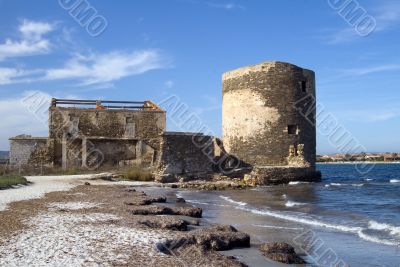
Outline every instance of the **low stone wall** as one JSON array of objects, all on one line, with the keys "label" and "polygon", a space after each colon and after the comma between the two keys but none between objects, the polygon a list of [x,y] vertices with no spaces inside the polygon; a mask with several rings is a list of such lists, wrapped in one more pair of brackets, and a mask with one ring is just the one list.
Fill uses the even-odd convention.
[{"label": "low stone wall", "polygon": [[50,139],[41,137],[34,137],[22,135],[10,139],[10,165],[19,166],[24,166],[28,165],[33,166],[37,165],[44,166],[52,165],[52,145],[53,143]]},{"label": "low stone wall", "polygon": [[298,181],[309,182],[321,182],[321,173],[313,168],[306,168],[286,166],[282,167],[277,167],[267,166],[265,167],[254,167],[252,172],[245,176],[246,183],[254,185],[269,185],[286,184],[290,182]]},{"label": "low stone wall", "polygon": [[162,146],[159,165],[156,176],[156,180],[163,182],[176,182],[181,179],[186,180],[201,178],[203,179],[213,173],[215,149],[214,142],[214,138],[211,136],[207,136],[197,133],[184,133],[166,132],[162,138]]}]

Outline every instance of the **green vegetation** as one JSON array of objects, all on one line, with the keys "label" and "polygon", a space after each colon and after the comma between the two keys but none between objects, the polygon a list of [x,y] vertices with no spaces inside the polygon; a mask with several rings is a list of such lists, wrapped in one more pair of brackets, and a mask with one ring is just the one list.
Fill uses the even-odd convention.
[{"label": "green vegetation", "polygon": [[25,185],[29,182],[24,177],[17,175],[8,175],[6,176],[0,176],[0,189],[5,189],[11,187],[11,186],[21,184]]},{"label": "green vegetation", "polygon": [[130,167],[122,172],[122,179],[126,180],[135,181],[154,181],[154,176],[150,170],[146,170],[139,167]]}]

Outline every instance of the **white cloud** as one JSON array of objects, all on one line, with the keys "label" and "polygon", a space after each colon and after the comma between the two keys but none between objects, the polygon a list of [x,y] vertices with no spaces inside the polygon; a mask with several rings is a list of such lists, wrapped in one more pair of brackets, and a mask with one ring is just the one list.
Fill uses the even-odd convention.
[{"label": "white cloud", "polygon": [[330,45],[337,44],[348,43],[353,41],[359,38],[361,38],[361,36],[357,35],[357,34],[353,28],[346,28],[328,35],[325,39],[327,44],[332,44]]},{"label": "white cloud", "polygon": [[17,83],[26,83],[31,82],[36,80],[38,75],[43,71],[39,70],[27,70],[12,68],[1,68],[0,66],[0,85],[10,84]]},{"label": "white cloud", "polygon": [[361,68],[346,69],[341,71],[345,76],[362,76],[375,73],[383,72],[400,70],[400,65],[398,64],[387,64],[385,65],[380,65],[367,67]]},{"label": "white cloud", "polygon": [[390,1],[392,2],[387,2],[380,6],[381,7],[376,8],[375,15],[374,15],[377,21],[377,31],[383,31],[392,28],[392,26],[396,26],[398,21],[400,21],[400,2],[396,1]]},{"label": "white cloud", "polygon": [[[41,109],[35,108],[30,108],[22,101],[29,96],[32,96],[32,92],[27,91],[18,97],[2,99],[0,101],[0,113],[3,117],[0,121],[0,150],[9,150],[9,138],[21,134],[29,134],[35,136],[48,136],[47,130],[46,121],[43,121],[43,116],[47,114],[49,103]],[[47,93],[39,92],[40,97],[46,97],[42,99],[50,99],[50,97]],[[46,114],[42,113],[46,111]]]},{"label": "white cloud", "polygon": [[[379,6],[374,7],[361,6],[366,9],[367,14],[372,16],[376,21],[376,26],[372,33],[381,32],[389,30],[397,26],[400,19],[400,2],[396,1],[381,1]],[[348,27],[333,32],[329,34],[324,38],[328,44],[333,44],[348,43],[364,37],[358,35],[354,27],[348,26]]]},{"label": "white cloud", "polygon": [[396,118],[400,117],[400,109],[396,108],[397,107],[387,108],[379,108],[379,107],[375,109],[371,108],[371,109],[350,110],[346,110],[342,115],[344,120],[353,121],[371,123],[381,122],[390,120]]},{"label": "white cloud", "polygon": [[3,60],[7,58],[29,56],[49,53],[51,45],[49,41],[42,36],[54,30],[54,26],[48,23],[24,20],[18,29],[21,36],[21,39],[17,41],[14,41],[10,39],[6,39],[4,43],[0,45],[0,60]]},{"label": "white cloud", "polygon": [[214,8],[219,8],[227,10],[231,10],[238,9],[245,10],[245,7],[232,2],[228,3],[218,3],[208,2],[207,5]]},{"label": "white cloud", "polygon": [[81,55],[77,55],[66,62],[64,66],[59,68],[30,70],[11,68],[0,68],[0,84],[26,83],[31,82],[57,80],[64,80],[69,79],[77,81],[79,86],[95,86],[92,88],[110,88],[114,86],[111,82],[130,76],[142,74],[151,70],[162,69],[170,66],[169,60],[162,56],[160,52],[156,50],[142,50],[130,52],[115,51],[103,54],[94,54],[87,56]]},{"label": "white cloud", "polygon": [[88,85],[106,83],[117,80],[129,76],[142,74],[151,70],[160,69],[168,67],[169,63],[158,51],[154,50],[141,50],[143,51],[127,52],[116,51],[104,54],[98,54],[87,56],[77,55],[66,63],[64,67],[46,70],[46,73],[44,77],[45,80],[76,79],[80,81],[82,85]]},{"label": "white cloud", "polygon": [[169,80],[164,83],[167,88],[172,88],[174,86],[174,82],[171,80]]}]

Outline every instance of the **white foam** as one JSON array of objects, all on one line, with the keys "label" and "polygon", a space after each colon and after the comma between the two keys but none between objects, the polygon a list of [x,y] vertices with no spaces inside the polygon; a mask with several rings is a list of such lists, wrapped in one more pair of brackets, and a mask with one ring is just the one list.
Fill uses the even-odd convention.
[{"label": "white foam", "polygon": [[399,246],[400,244],[399,242],[395,242],[387,240],[383,240],[377,237],[372,236],[364,233],[363,230],[359,230],[361,231],[358,231],[358,236],[363,239],[367,241],[377,243],[386,245],[391,246]]},{"label": "white foam", "polygon": [[385,231],[389,233],[391,235],[400,237],[400,226],[395,226],[383,223],[381,223],[374,221],[369,221],[369,228],[375,230]]},{"label": "white foam", "polygon": [[310,183],[308,182],[297,181],[293,181],[288,183],[290,185],[308,184]]},{"label": "white foam", "polygon": [[345,232],[356,233],[360,230],[363,228],[359,227],[353,227],[341,225],[331,224],[316,220],[305,218],[298,216],[292,215],[285,213],[281,212],[277,212],[266,210],[251,209],[249,208],[237,207],[240,209],[251,212],[252,213],[260,215],[264,215],[277,218],[295,222],[303,223],[303,224],[315,226],[319,227],[328,228]]},{"label": "white foam", "polygon": [[246,206],[247,204],[248,203],[237,201],[236,201],[228,197],[224,196],[221,196],[219,197],[231,203],[241,206]]},{"label": "white foam", "polygon": [[365,181],[373,181],[375,179],[367,178],[366,177]]},{"label": "white foam", "polygon": [[391,178],[390,183],[400,183],[400,179],[392,179]]},{"label": "white foam", "polygon": [[278,229],[293,230],[303,230],[304,228],[288,227],[277,226],[271,225],[265,225],[253,224],[253,226],[264,228]]},{"label": "white foam", "polygon": [[285,194],[283,194],[282,197],[283,199],[287,199],[287,195]]},{"label": "white foam", "polygon": [[301,206],[307,205],[307,203],[296,202],[292,201],[287,201],[285,204],[286,207],[290,207]]},{"label": "white foam", "polygon": [[198,201],[196,200],[187,200],[186,198],[186,202],[195,204],[206,205],[210,205],[210,203]]},{"label": "white foam", "polygon": [[353,187],[360,187],[364,186],[364,184],[352,184]]},{"label": "white foam", "polygon": [[400,244],[392,241],[387,240],[383,240],[377,237],[371,236],[364,233],[362,227],[355,227],[328,223],[317,220],[306,218],[299,216],[292,215],[282,212],[277,212],[266,210],[262,210],[254,209],[243,207],[237,207],[235,208],[250,212],[254,214],[268,216],[276,218],[303,224],[322,228],[326,228],[338,231],[355,234],[361,238],[367,241],[386,245],[395,246],[399,246]]}]

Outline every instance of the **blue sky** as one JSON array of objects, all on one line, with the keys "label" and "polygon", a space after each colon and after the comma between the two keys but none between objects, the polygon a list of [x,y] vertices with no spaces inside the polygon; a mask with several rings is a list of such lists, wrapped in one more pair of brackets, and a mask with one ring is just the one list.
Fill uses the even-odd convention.
[{"label": "blue sky", "polygon": [[[400,35],[400,3],[396,1],[356,1],[376,22],[375,31],[363,37],[325,0],[318,1],[304,0],[247,1],[187,0],[105,1],[93,0],[87,1],[107,23],[105,30],[95,37],[83,26],[57,1],[40,1],[0,0],[0,115],[0,150],[8,150],[8,137],[23,133],[46,136],[47,128],[44,121],[30,113],[20,100],[35,91],[45,96],[69,98],[131,100],[143,100],[150,99],[159,102],[174,94],[201,118],[203,124],[218,136],[221,132],[221,76],[223,72],[242,66],[270,60],[286,61],[315,71],[317,76],[317,97],[325,113],[332,114],[341,126],[363,145],[367,151],[400,151],[399,133],[400,129],[400,55],[399,51]],[[332,153],[338,151],[338,147],[321,131],[318,135],[318,153]],[[169,118],[169,130],[188,130],[173,123],[173,119]]]}]

